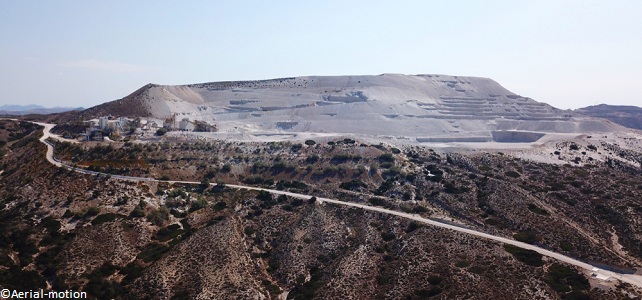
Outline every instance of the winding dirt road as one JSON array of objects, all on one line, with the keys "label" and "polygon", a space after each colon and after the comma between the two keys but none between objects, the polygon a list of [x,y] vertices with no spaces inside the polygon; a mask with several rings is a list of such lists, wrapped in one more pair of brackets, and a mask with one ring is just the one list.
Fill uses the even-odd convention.
[{"label": "winding dirt road", "polygon": [[[316,197],[317,201],[321,204],[325,202],[334,204],[359,208],[366,210],[393,215],[438,227],[444,228],[503,243],[534,251],[551,258],[576,266],[585,270],[589,274],[595,273],[597,278],[607,278],[607,280],[614,278],[642,288],[642,276],[631,274],[623,274],[601,269],[589,264],[555,252],[529,244],[499,236],[491,235],[486,233],[441,222],[429,219],[413,214],[404,213],[383,208],[326,198],[320,197]],[[50,131],[56,124],[35,123],[44,127],[41,141],[47,146],[46,159],[51,163],[58,167],[63,167],[81,173],[93,175],[102,174],[108,175],[116,179],[135,181],[160,181],[152,178],[137,177],[117,175],[95,172],[69,166],[54,158],[53,145],[46,141],[51,136]],[[265,191],[279,195],[286,195],[294,198],[303,199],[309,199],[314,196],[271,189],[261,188],[241,185],[225,184],[226,187],[249,190]],[[163,181],[171,183],[201,184],[200,182],[188,181]]]}]

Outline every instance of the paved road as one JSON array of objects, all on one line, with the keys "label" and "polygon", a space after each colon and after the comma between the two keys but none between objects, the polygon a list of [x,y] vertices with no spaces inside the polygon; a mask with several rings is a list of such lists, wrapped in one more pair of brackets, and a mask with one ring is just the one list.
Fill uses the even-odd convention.
[{"label": "paved road", "polygon": [[[409,219],[423,223],[460,232],[514,246],[535,251],[543,255],[581,268],[591,273],[596,273],[599,278],[615,278],[619,280],[642,288],[642,276],[631,274],[622,274],[601,269],[589,264],[552,251],[529,244],[498,236],[491,235],[486,233],[445,223],[415,215],[391,210],[383,208],[326,198],[321,197],[317,197],[317,200],[320,204],[325,202],[340,205],[349,206],[371,211],[393,215]],[[112,178],[134,181],[160,181],[155,179],[151,178],[114,175],[90,171],[66,165],[53,157],[53,146],[45,140],[51,136],[50,131],[55,124],[35,123],[44,126],[43,137],[39,140],[47,145],[47,150],[46,157],[49,162],[59,167],[64,167],[81,173],[94,175],[101,174],[109,175]],[[249,190],[265,191],[279,195],[286,195],[294,198],[303,199],[309,199],[313,196],[284,191],[240,185],[226,184],[226,187]],[[171,183],[201,184],[200,182],[190,181],[165,181]]]}]

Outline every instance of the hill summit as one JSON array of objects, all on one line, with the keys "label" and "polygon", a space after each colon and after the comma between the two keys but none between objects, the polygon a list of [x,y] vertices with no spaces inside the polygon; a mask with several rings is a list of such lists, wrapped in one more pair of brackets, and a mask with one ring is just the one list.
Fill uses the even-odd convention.
[{"label": "hill summit", "polygon": [[172,86],[148,84],[125,98],[88,109],[82,114],[94,117],[108,114],[135,117],[147,117],[163,120],[169,118],[196,120],[216,123],[222,132],[249,137],[284,134],[293,135],[301,133],[326,134],[347,134],[404,139],[414,142],[531,142],[548,133],[582,133],[619,131],[620,127],[605,120],[592,118],[557,109],[547,104],[512,93],[493,80],[486,78],[442,75],[417,75],[384,74],[376,76],[312,76],[253,81],[231,81]]}]

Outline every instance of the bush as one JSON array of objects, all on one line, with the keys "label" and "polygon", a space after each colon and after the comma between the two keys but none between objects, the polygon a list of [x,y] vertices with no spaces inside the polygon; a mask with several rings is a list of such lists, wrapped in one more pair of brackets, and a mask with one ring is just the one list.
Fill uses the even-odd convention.
[{"label": "bush", "polygon": [[280,181],[276,183],[276,189],[282,190],[290,188],[295,189],[306,191],[308,190],[308,186],[306,183],[299,181],[288,181],[280,180]]},{"label": "bush", "polygon": [[100,212],[100,208],[98,207],[92,207],[90,208],[89,208],[85,215],[85,217],[89,217],[98,215]]},{"label": "bush", "polygon": [[388,232],[386,233],[381,233],[381,236],[384,241],[390,241],[396,239],[396,237],[394,233],[392,232]]},{"label": "bush", "polygon": [[207,200],[203,199],[202,197],[191,203],[190,211],[194,211],[202,209],[206,207],[208,203]]},{"label": "bush", "polygon": [[589,282],[584,276],[573,269],[559,264],[555,263],[548,268],[548,272],[545,281],[551,288],[558,292],[565,292],[587,290],[590,288]]},{"label": "bush", "polygon": [[160,207],[159,209],[155,209],[151,211],[150,212],[147,216],[147,220],[155,225],[159,226],[169,219],[169,210],[165,207]]},{"label": "bush", "polygon": [[529,203],[528,205],[528,209],[532,212],[536,213],[537,214],[544,215],[548,215],[548,211],[537,206],[535,204]]},{"label": "bush", "polygon": [[366,188],[367,186],[363,181],[356,179],[354,179],[348,182],[344,182],[339,185],[340,188],[348,190],[355,190],[359,188]]},{"label": "bush", "polygon": [[169,250],[169,247],[166,246],[162,244],[156,243],[150,243],[142,249],[137,258],[142,260],[147,263],[160,259],[163,254]]},{"label": "bush", "polygon": [[380,155],[378,158],[380,162],[394,162],[395,158],[394,157],[391,153],[387,153]]},{"label": "bush", "polygon": [[522,175],[520,173],[513,171],[506,171],[504,174],[505,176],[514,178],[518,178]]},{"label": "bush", "polygon": [[273,201],[273,197],[271,193],[267,192],[268,191],[261,190],[257,196],[256,197],[257,199],[262,201],[267,202]]},{"label": "bush", "polygon": [[432,287],[429,289],[423,289],[417,290],[413,293],[417,296],[421,298],[429,298],[440,294],[443,291],[438,287]]},{"label": "bush", "polygon": [[320,158],[319,155],[315,154],[312,155],[307,157],[306,159],[306,163],[311,164],[313,164],[319,161]]},{"label": "bush", "polygon": [[226,202],[222,201],[217,202],[214,206],[214,208],[217,212],[218,211],[225,209],[227,206]]},{"label": "bush", "polygon": [[306,145],[311,146],[316,144],[317,143],[313,140],[306,140],[305,143]]},{"label": "bush", "polygon": [[407,233],[410,233],[416,230],[420,227],[418,223],[414,221],[410,222],[405,230],[403,230]]},{"label": "bush", "polygon": [[185,231],[180,228],[180,225],[176,224],[172,224],[164,228],[161,228],[157,233],[155,238],[160,241],[163,242],[168,241],[177,237],[182,233]]},{"label": "bush", "polygon": [[362,157],[358,155],[342,154],[337,154],[332,157],[331,162],[335,164],[344,163],[350,161],[357,162],[362,159]]},{"label": "bush", "polygon": [[161,128],[157,130],[156,133],[157,136],[162,136],[166,134],[169,130],[165,128]]},{"label": "bush", "polygon": [[256,230],[252,227],[248,226],[244,228],[244,233],[249,236],[253,234],[255,231]]},{"label": "bush", "polygon": [[210,185],[209,179],[206,177],[204,177],[199,185],[199,189],[201,189],[203,191],[207,189]]},{"label": "bush", "polygon": [[387,204],[386,200],[381,198],[376,197],[372,197],[374,198],[369,199],[369,201],[372,205],[379,206],[384,206],[384,208]]},{"label": "bush", "polygon": [[429,210],[425,207],[420,205],[418,205],[413,208],[413,213],[423,213],[428,211]]},{"label": "bush", "polygon": [[436,275],[430,275],[427,280],[431,285],[439,285],[442,281],[443,279],[440,277]]},{"label": "bush", "polygon": [[527,232],[521,232],[514,235],[513,236],[514,239],[518,241],[530,244],[533,244],[539,241],[539,239],[535,233],[530,231],[525,231]]},{"label": "bush", "polygon": [[109,213],[105,214],[99,215],[91,221],[91,224],[94,226],[104,223],[111,222],[117,219],[117,218],[121,218],[124,216],[113,213]]},{"label": "bush", "polygon": [[508,245],[504,245],[504,249],[508,252],[513,255],[514,258],[523,263],[532,266],[538,267],[544,265],[544,263],[542,260],[542,255],[535,251],[525,249],[511,245],[506,244]]},{"label": "bush", "polygon": [[247,184],[260,184],[264,182],[264,180],[262,176],[260,175],[252,175],[245,179],[243,182]]},{"label": "bush", "polygon": [[470,189],[466,187],[461,186],[457,186],[451,182],[446,182],[448,183],[444,184],[444,192],[451,194],[460,194],[468,192]]},{"label": "bush", "polygon": [[140,206],[136,206],[132,211],[130,214],[130,217],[136,218],[145,216],[145,214],[144,210]]}]

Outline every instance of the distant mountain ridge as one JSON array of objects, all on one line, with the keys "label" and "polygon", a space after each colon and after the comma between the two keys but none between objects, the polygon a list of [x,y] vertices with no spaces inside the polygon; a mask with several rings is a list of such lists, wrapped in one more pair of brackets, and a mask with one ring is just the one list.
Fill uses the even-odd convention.
[{"label": "distant mountain ridge", "polygon": [[27,105],[18,105],[6,104],[4,105],[0,105],[0,111],[22,111],[36,109],[40,109],[45,108],[44,106],[31,104]]},{"label": "distant mountain ridge", "polygon": [[585,115],[596,117],[604,118],[626,127],[642,130],[642,107],[632,106],[623,106],[600,104],[601,105],[590,106],[574,110],[576,112]]},{"label": "distant mountain ridge", "polygon": [[49,114],[58,113],[77,110],[77,111],[85,109],[82,107],[43,107],[45,106],[31,104],[27,105],[16,105],[7,104],[3,105],[0,105],[0,115],[18,115],[41,114]]},{"label": "distant mountain ridge", "polygon": [[77,114],[74,119],[86,119],[106,115],[154,118],[160,120],[173,119],[177,121],[185,119],[215,123],[223,131],[243,139],[276,134],[296,135],[300,133],[329,134],[351,134],[409,140],[419,142],[482,142],[502,140],[525,141],[537,139],[546,133],[612,132],[622,129],[609,122],[562,110],[511,92],[489,78],[425,74],[420,75],[383,74],[358,76],[309,76],[250,81],[215,82],[173,86],[148,84],[122,99],[95,106]]}]

